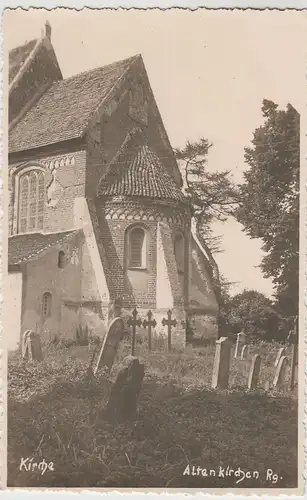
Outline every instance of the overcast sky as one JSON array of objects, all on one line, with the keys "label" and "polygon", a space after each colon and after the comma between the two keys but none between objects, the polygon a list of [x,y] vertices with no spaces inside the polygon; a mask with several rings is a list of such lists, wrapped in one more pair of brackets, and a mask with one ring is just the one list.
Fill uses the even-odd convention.
[{"label": "overcast sky", "polygon": [[[306,88],[304,63],[307,44],[306,27],[307,13],[296,11],[221,11],[152,10],[106,11],[88,10],[78,11],[59,9],[48,11],[41,9],[26,11],[5,11],[5,41],[7,50],[39,36],[46,20],[50,21],[52,28],[52,40],[64,78],[138,53],[142,54],[156,100],[173,147],[182,147],[187,140],[194,141],[202,136],[208,138],[214,145],[209,156],[209,169],[231,169],[235,181],[242,181],[242,172],[248,167],[244,163],[244,147],[249,145],[255,128],[262,124],[261,105],[263,98],[272,100],[284,108],[289,101],[301,114]],[[264,279],[258,266],[261,260],[261,242],[247,237],[238,223],[230,221],[215,226],[217,234],[223,234],[224,253],[217,256],[221,271],[230,280],[238,283],[232,292],[237,292],[246,287],[256,289],[269,295],[272,291],[271,281]]]}]

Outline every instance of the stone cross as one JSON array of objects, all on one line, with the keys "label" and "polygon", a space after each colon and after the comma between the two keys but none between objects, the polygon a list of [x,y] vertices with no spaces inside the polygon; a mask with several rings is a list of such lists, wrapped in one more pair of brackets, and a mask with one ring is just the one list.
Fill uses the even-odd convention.
[{"label": "stone cross", "polygon": [[230,364],[231,348],[232,342],[226,337],[222,337],[216,341],[216,347],[214,363],[212,377],[212,388],[227,388],[228,386],[229,374]]},{"label": "stone cross", "polygon": [[248,350],[248,345],[246,344],[244,344],[241,351],[241,360],[246,359]]},{"label": "stone cross", "polygon": [[237,338],[236,342],[234,358],[237,358],[240,354],[240,352],[241,346],[245,344],[246,336],[244,333],[245,332],[240,332],[237,334]]},{"label": "stone cross", "polygon": [[261,362],[261,358],[259,354],[257,354],[253,356],[252,362],[248,378],[248,389],[256,389],[258,382],[260,370]]},{"label": "stone cross", "polygon": [[139,328],[142,324],[142,323],[141,319],[137,319],[137,317],[138,313],[136,308],[135,308],[132,313],[132,318],[129,318],[127,322],[127,325],[132,327],[132,340],[131,353],[133,357],[135,354],[135,349],[136,331],[136,327],[139,326]]},{"label": "stone cross", "polygon": [[115,382],[112,387],[106,410],[106,418],[111,422],[121,422],[134,420],[136,418],[137,410],[137,402],[140,392],[144,375],[144,365],[139,362],[138,358],[130,356],[127,356],[123,361],[122,365]]},{"label": "stone cross", "polygon": [[275,362],[275,367],[277,367],[282,356],[284,356],[285,352],[285,348],[283,347],[281,347],[278,352]]},{"label": "stone cross", "polygon": [[151,339],[152,341],[151,334],[151,329],[156,326],[156,320],[154,319],[152,319],[152,312],[150,309],[147,314],[148,320],[146,318],[143,322],[143,327],[146,328],[148,327],[148,351],[151,351]]},{"label": "stone cross", "polygon": [[275,387],[280,387],[284,382],[285,381],[286,369],[288,363],[288,359],[286,356],[282,356],[280,359],[276,372],[273,383],[274,388]]},{"label": "stone cross", "polygon": [[106,333],[103,342],[94,371],[94,376],[99,369],[105,367],[110,370],[112,368],[113,364],[118,348],[120,342],[124,336],[124,323],[121,317],[117,317],[111,322],[107,332]]},{"label": "stone cross", "polygon": [[171,340],[172,326],[176,326],[177,325],[177,321],[175,318],[171,320],[172,312],[173,311],[169,310],[167,312],[167,319],[165,318],[162,319],[162,325],[168,327],[168,351],[171,351]]}]

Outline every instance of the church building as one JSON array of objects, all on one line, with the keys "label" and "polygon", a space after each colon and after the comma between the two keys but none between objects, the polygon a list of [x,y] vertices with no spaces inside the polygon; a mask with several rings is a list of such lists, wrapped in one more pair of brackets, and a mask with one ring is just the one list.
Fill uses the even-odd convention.
[{"label": "church building", "polygon": [[6,328],[9,348],[16,349],[25,330],[33,329],[45,343],[57,338],[74,339],[79,328],[87,328],[90,333],[103,337],[110,321],[117,315],[127,319],[135,307],[143,320],[150,308],[157,322],[156,334],[167,334],[160,321],[170,308],[177,321],[172,342],[181,347],[185,345],[187,323],[202,337],[216,337],[218,307],[211,282],[206,254],[191,229],[191,210],[182,192],[182,178],[152,92],[142,57],[138,55],[64,79],[51,42],[51,25],[47,22],[42,36],[10,51],[9,61],[9,148],[8,273],[6,287],[8,324]]}]

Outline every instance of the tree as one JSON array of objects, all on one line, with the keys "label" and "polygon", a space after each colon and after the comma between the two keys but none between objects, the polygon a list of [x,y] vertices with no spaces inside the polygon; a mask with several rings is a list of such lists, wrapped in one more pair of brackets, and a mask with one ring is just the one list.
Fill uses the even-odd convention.
[{"label": "tree", "polygon": [[286,335],[283,326],[282,319],[271,300],[263,294],[257,291],[244,289],[245,290],[231,298],[228,305],[228,313],[227,317],[233,333],[238,333],[243,327],[246,334],[251,338],[265,340],[285,340]]},{"label": "tree", "polygon": [[261,268],[265,277],[271,277],[274,283],[276,304],[283,315],[289,318],[297,315],[298,311],[299,253],[299,203],[300,117],[296,110],[289,104],[285,110],[279,110],[276,104],[267,100],[263,100],[262,111],[265,123],[254,131],[252,142],[252,146],[245,149],[245,160],[250,167],[244,174],[244,182],[240,187],[240,202],[236,212],[236,218],[244,227],[245,232],[252,238],[261,238],[263,242],[262,248],[266,254],[261,261]]},{"label": "tree", "polygon": [[207,163],[208,153],[212,145],[207,139],[202,138],[196,142],[188,141],[183,149],[174,149],[175,155],[184,173],[184,193],[191,203],[193,214],[193,220],[197,237],[206,252],[208,261],[210,265],[212,282],[218,302],[220,302],[221,292],[220,274],[219,269],[213,254],[220,250],[220,237],[214,236],[211,227],[212,222],[218,220],[225,220],[234,213],[234,208],[237,201],[237,190],[235,184],[231,181],[230,171],[216,172],[209,172],[207,168]]}]

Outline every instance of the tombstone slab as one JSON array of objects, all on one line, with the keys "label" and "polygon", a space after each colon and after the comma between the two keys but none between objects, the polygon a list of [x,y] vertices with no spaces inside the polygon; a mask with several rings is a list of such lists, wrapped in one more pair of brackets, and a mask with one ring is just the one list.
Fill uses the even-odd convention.
[{"label": "tombstone slab", "polygon": [[214,363],[212,377],[212,388],[227,388],[228,386],[229,374],[230,364],[231,348],[232,342],[226,337],[222,337],[216,341],[216,347]]},{"label": "tombstone slab", "polygon": [[234,358],[238,358],[240,355],[242,347],[245,344],[246,340],[246,336],[243,332],[239,332],[237,335],[237,337],[235,349]]},{"label": "tombstone slab", "polygon": [[276,372],[273,383],[274,388],[275,387],[279,387],[285,382],[286,370],[288,363],[288,359],[286,356],[282,356],[280,359]]},{"label": "tombstone slab", "polygon": [[22,346],[23,354],[23,359],[31,361],[43,361],[43,356],[41,344],[40,336],[31,330],[27,330],[23,336],[23,342]]},{"label": "tombstone slab", "polygon": [[107,332],[104,338],[103,342],[98,358],[96,366],[94,370],[94,374],[96,374],[98,370],[104,367],[110,370],[112,368],[114,361],[118,348],[120,342],[123,338],[124,334],[124,323],[122,318],[117,317],[111,322]]},{"label": "tombstone slab", "polygon": [[275,362],[275,367],[277,367],[281,358],[281,357],[285,355],[285,348],[283,347],[279,349]]},{"label": "tombstone slab", "polygon": [[246,344],[244,344],[241,351],[241,360],[243,360],[247,358],[248,350],[248,345]]},{"label": "tombstone slab", "polygon": [[252,362],[248,378],[248,389],[256,389],[258,383],[260,370],[261,363],[261,359],[260,355],[257,354],[253,356]]},{"label": "tombstone slab", "polygon": [[137,403],[141,388],[144,375],[144,365],[139,362],[138,358],[132,356],[128,356],[124,360],[115,382],[112,387],[109,399],[107,405],[105,415],[107,419],[112,422],[121,422],[135,420],[137,413]]}]

